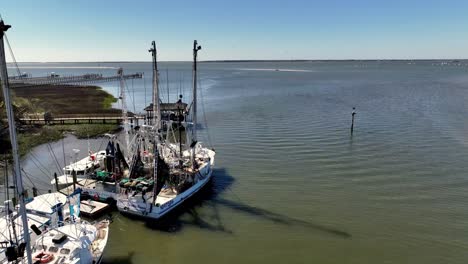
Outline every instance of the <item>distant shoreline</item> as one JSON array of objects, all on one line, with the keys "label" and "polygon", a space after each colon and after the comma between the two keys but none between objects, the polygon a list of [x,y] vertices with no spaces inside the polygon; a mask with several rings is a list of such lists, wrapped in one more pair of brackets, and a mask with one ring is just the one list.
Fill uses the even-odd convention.
[{"label": "distant shoreline", "polygon": [[[228,63],[251,62],[370,62],[389,61],[396,62],[400,61],[405,62],[412,61],[410,62],[419,61],[449,61],[453,62],[464,61],[468,61],[468,59],[344,59],[340,60],[336,59],[308,59],[286,60],[250,60],[246,59],[244,60],[203,60],[198,62],[203,63]],[[104,64],[127,63],[151,63],[151,61],[96,61],[64,62],[57,61],[45,62],[36,62],[17,62],[20,63],[33,63],[37,64],[60,63],[65,63],[69,64],[74,63],[100,63]],[[188,63],[193,61],[158,61],[163,63],[170,62],[186,62]],[[7,64],[13,64],[13,62],[7,62]]]}]

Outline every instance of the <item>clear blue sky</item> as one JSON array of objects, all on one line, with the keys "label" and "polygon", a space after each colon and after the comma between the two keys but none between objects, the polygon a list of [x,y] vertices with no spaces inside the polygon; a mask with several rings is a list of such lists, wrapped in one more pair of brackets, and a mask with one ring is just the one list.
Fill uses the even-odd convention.
[{"label": "clear blue sky", "polygon": [[8,35],[18,61],[135,61],[150,60],[147,50],[152,40],[156,40],[161,60],[190,60],[192,40],[197,38],[204,49],[199,58],[203,60],[224,59],[381,59],[468,58],[468,0],[448,0],[444,1],[424,0],[322,0],[303,0],[261,1],[249,0],[227,1],[220,0],[206,1],[149,0],[145,1],[115,0],[111,1],[97,0],[34,0],[29,1],[15,0],[0,0],[0,12],[5,21],[13,26]]}]

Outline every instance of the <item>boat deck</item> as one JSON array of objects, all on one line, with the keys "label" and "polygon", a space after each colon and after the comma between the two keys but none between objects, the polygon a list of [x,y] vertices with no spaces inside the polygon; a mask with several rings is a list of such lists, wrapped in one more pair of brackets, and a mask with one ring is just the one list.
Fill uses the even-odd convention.
[{"label": "boat deck", "polygon": [[169,201],[173,199],[177,196],[177,193],[168,188],[167,189],[163,189],[158,195],[155,202],[155,206],[157,204],[161,205],[164,204]]},{"label": "boat deck", "polygon": [[[120,203],[122,207],[127,207],[127,211],[139,212],[143,212],[149,209],[150,205],[148,202],[152,201],[153,197],[151,196],[145,196],[145,200],[143,200],[141,192],[133,196],[130,194],[126,195],[126,199],[119,199],[117,203]],[[160,206],[174,199],[178,195],[170,189],[163,189],[157,197],[154,203],[155,206]]]},{"label": "boat deck", "polygon": [[[104,200],[110,197],[116,200],[117,198],[116,188],[115,184],[111,183],[103,183],[103,182],[91,179],[77,180],[76,188],[81,188],[84,192],[88,192],[92,196],[96,195],[100,197],[100,200]],[[73,185],[64,188],[59,191],[67,195],[73,193],[74,189]]]}]

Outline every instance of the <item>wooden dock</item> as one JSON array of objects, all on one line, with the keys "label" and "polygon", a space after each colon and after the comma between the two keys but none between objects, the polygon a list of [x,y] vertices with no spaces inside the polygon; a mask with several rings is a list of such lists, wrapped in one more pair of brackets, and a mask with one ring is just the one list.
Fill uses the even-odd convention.
[{"label": "wooden dock", "polygon": [[[63,124],[61,125],[68,124],[81,124],[85,123],[89,124],[100,123],[104,124],[109,123],[113,123],[118,124],[122,122],[122,115],[94,116],[87,116],[84,115],[80,116],[64,116],[54,117],[51,119],[46,121],[45,117],[30,117],[32,116],[21,118],[20,121],[29,124]],[[145,119],[145,116],[141,115],[137,115],[128,117],[130,124],[139,125],[139,121]]]},{"label": "wooden dock", "polygon": [[91,179],[81,179],[83,180],[78,180],[75,186],[71,185],[65,188],[60,190],[61,193],[68,195],[74,192],[74,188],[82,188],[82,194],[81,192],[82,197],[86,196],[96,201],[104,202],[109,204],[114,203],[117,199],[116,185],[111,183],[105,183]]},{"label": "wooden dock", "polygon": [[82,200],[80,203],[80,215],[86,217],[93,218],[97,217],[102,214],[110,208],[110,205],[105,203],[100,202],[91,199],[87,200]]},{"label": "wooden dock", "polygon": [[[111,76],[104,76],[101,74],[88,74],[80,75],[58,76],[29,77],[25,78],[9,78],[9,82],[14,89],[18,89],[27,87],[31,87],[45,85],[65,85],[63,84],[83,85],[93,83],[103,82],[118,81],[124,79],[143,79],[143,73],[135,73],[133,74],[119,75],[119,74]],[[73,85],[68,87],[73,88]]]}]

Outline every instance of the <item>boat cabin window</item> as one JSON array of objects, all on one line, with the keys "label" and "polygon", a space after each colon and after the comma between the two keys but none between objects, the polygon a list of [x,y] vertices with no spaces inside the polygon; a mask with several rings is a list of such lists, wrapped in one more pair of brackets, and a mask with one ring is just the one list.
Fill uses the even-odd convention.
[{"label": "boat cabin window", "polygon": [[67,248],[63,248],[61,249],[60,250],[60,254],[68,255],[69,254],[71,250]]},{"label": "boat cabin window", "polygon": [[58,252],[59,248],[57,247],[52,246],[48,248],[50,249],[47,251],[54,253]]},{"label": "boat cabin window", "polygon": [[75,248],[70,256],[70,260],[71,259],[75,256],[77,256],[80,252],[80,248]]},{"label": "boat cabin window", "polygon": [[36,245],[35,250],[38,251],[46,251],[47,250],[47,246],[43,245]]},{"label": "boat cabin window", "polygon": [[77,175],[83,175],[86,173],[82,170],[78,171],[77,170]]}]

